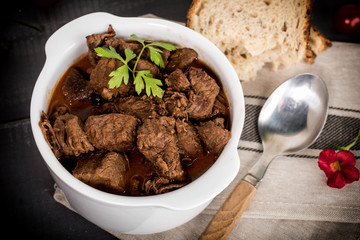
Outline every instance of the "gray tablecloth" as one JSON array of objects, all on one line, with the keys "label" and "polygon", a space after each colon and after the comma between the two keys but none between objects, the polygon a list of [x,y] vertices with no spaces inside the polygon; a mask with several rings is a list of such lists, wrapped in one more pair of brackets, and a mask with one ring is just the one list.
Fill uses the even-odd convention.
[{"label": "gray tablecloth", "polygon": [[[225,200],[232,190],[262,153],[262,145],[257,130],[257,118],[263,104],[274,89],[287,79],[297,74],[307,72],[318,74],[327,84],[330,97],[330,105],[328,118],[323,131],[315,143],[307,149],[292,155],[274,159],[269,167],[265,176],[258,188],[256,195],[228,238],[231,239],[360,239],[360,182],[355,182],[340,189],[327,187],[325,174],[319,169],[317,161],[320,151],[335,146],[345,146],[352,142],[360,129],[360,45],[347,43],[334,42],[332,47],[325,52],[319,55],[313,65],[299,63],[293,68],[272,72],[265,68],[260,71],[255,81],[242,83],[245,97],[246,111],[244,128],[238,146],[238,152],[241,162],[241,168],[235,180],[219,195],[212,202],[202,213],[189,222],[172,230],[156,234],[146,235],[131,235],[109,232],[120,239],[197,239]],[[55,185],[55,200],[72,209],[61,190]],[[357,161],[356,167],[360,168],[360,141],[352,149]]]}]

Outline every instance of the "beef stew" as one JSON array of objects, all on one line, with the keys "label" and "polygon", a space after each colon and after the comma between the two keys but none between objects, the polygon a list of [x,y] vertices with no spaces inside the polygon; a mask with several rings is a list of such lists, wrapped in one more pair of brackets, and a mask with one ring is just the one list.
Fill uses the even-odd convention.
[{"label": "beef stew", "polygon": [[[86,37],[89,50],[87,54],[80,56],[59,80],[52,94],[47,112],[43,112],[39,125],[47,142],[62,165],[77,178],[87,184],[100,190],[120,195],[137,196],[160,194],[177,189],[193,181],[204,173],[215,161],[230,138],[230,113],[227,98],[215,73],[198,58],[195,50],[188,48],[178,48],[172,52],[160,47],[164,67],[160,67],[153,63],[148,49],[141,51],[141,44],[133,40],[126,40],[116,37],[116,33],[110,25],[107,33],[90,35]],[[149,70],[151,74],[161,80],[163,87],[162,98],[147,95],[144,89],[139,95],[133,85],[134,79],[130,74],[129,83],[113,88],[109,87],[110,73],[125,64],[119,60],[101,57],[93,51],[98,47],[111,47],[121,55],[126,56],[125,49],[130,49],[139,57],[139,61],[129,61],[129,65],[136,66],[136,71]]]}]

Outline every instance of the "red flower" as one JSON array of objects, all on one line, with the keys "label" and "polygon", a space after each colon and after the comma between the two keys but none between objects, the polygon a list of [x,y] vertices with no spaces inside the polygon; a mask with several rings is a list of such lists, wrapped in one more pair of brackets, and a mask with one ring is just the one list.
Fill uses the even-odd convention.
[{"label": "red flower", "polygon": [[328,186],[336,188],[343,188],[345,185],[359,180],[359,170],[355,167],[356,161],[353,153],[349,151],[344,150],[337,152],[332,149],[328,149],[322,151],[319,156],[318,164],[320,168],[324,171],[328,179],[327,182]]}]

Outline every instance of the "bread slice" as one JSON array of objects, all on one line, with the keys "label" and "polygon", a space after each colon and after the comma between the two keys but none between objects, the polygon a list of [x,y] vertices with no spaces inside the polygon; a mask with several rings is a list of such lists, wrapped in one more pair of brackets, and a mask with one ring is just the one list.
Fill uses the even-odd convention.
[{"label": "bread slice", "polygon": [[[209,0],[193,0],[192,4],[188,12],[186,26],[202,34],[215,44],[227,57],[234,67],[238,75],[240,80],[246,81],[255,79],[257,71],[267,64],[271,69],[276,71],[280,66],[289,67],[304,59],[310,60],[315,58],[316,54],[308,45],[311,25],[310,21],[311,15],[311,0],[223,0],[219,1]],[[317,42],[320,38],[316,37],[314,42]]]}]

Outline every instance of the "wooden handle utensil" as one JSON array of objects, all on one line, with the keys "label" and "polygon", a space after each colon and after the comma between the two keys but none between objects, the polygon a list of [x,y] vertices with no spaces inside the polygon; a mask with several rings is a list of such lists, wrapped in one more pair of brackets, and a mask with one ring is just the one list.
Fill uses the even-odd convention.
[{"label": "wooden handle utensil", "polygon": [[241,216],[246,209],[249,204],[254,196],[256,192],[256,188],[251,184],[246,181],[241,180],[231,194],[227,199],[214,217],[205,230],[200,238],[201,240],[226,239]]}]

